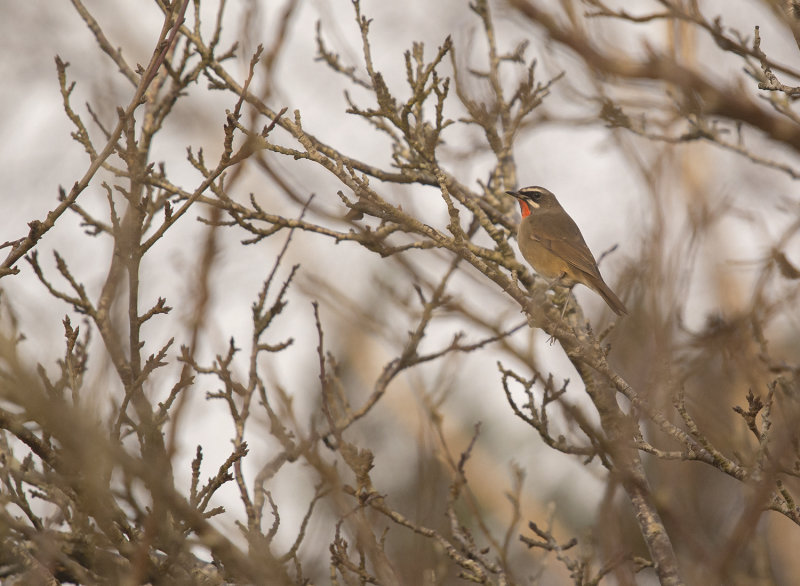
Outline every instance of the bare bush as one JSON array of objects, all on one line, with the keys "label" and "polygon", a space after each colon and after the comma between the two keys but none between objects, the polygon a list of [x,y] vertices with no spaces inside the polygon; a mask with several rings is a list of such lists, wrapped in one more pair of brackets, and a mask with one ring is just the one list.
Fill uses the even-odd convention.
[{"label": "bare bush", "polygon": [[[26,228],[9,211],[4,242],[0,396],[0,571],[5,583],[218,584],[660,583],[789,584],[797,573],[800,458],[797,319],[798,202],[790,188],[800,175],[799,69],[793,67],[800,41],[797,3],[752,0],[740,11],[725,3],[661,0],[635,6],[592,0],[382,4],[365,2],[210,3],[156,0],[138,13],[72,0],[72,16],[92,41],[92,51],[63,56],[62,38],[37,38],[38,50],[54,53],[61,103],[74,143],[89,162],[69,164],[69,187],[31,199]],[[587,289],[572,291],[538,277],[516,255],[514,201],[504,193],[530,181],[566,190],[560,198],[578,221],[631,315],[614,321]],[[396,46],[410,23],[437,41]],[[42,182],[30,169],[8,169],[16,184]]]}]

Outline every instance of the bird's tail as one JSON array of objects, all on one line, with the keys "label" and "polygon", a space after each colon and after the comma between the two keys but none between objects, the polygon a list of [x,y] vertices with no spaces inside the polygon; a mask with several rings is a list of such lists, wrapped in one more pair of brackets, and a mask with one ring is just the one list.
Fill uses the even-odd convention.
[{"label": "bird's tail", "polygon": [[628,314],[627,309],[623,303],[602,279],[593,279],[592,282],[593,287],[598,294],[600,294],[615,314],[619,315]]}]

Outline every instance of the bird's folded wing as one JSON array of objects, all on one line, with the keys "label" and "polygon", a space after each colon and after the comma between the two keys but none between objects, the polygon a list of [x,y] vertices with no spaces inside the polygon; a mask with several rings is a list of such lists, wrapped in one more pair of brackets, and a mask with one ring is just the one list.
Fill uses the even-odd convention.
[{"label": "bird's folded wing", "polygon": [[569,234],[568,230],[566,237],[562,237],[552,234],[543,234],[531,235],[531,238],[538,241],[555,255],[562,259],[579,270],[593,276],[599,276],[599,272],[594,257],[580,234]]}]

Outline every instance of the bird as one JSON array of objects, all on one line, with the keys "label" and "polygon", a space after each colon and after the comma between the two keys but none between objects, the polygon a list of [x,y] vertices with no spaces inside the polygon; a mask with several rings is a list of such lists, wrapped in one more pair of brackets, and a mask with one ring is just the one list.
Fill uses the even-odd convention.
[{"label": "bird", "polygon": [[595,259],[587,245],[577,225],[559,203],[554,194],[545,188],[537,186],[523,187],[517,191],[505,191],[518,200],[522,216],[517,235],[518,244],[522,255],[538,274],[552,282],[557,280],[569,288],[580,282],[600,295],[616,315],[621,315],[629,313],[624,304],[603,280]]}]

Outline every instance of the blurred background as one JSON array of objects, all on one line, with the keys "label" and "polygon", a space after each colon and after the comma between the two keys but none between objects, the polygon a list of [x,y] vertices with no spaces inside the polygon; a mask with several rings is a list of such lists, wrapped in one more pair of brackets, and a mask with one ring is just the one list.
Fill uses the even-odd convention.
[{"label": "blurred background", "polygon": [[[733,406],[746,407],[748,390],[763,397],[778,375],[792,382],[798,359],[797,276],[775,265],[775,251],[799,267],[797,151],[739,123],[710,118],[727,141],[746,146],[750,158],[707,139],[685,140],[694,114],[681,111],[681,87],[642,79],[615,81],[504,1],[490,2],[498,51],[510,52],[522,41],[542,84],[564,73],[518,134],[513,151],[519,185],[544,185],[559,197],[597,258],[603,275],[632,312],[607,336],[612,364],[640,394],[674,420],[675,388],[685,391],[688,407],[707,438],[729,457],[752,464],[759,445]],[[579,377],[558,344],[526,325],[504,340],[414,367],[393,381],[378,404],[346,433],[348,440],[375,453],[372,481],[394,508],[416,522],[447,533],[446,503],[453,474],[447,456],[458,460],[480,423],[480,433],[465,468],[472,506],[462,505],[462,523],[511,542],[509,564],[521,583],[561,584],[575,580],[552,554],[528,549],[517,540],[531,519],[565,542],[574,536],[601,561],[632,553],[647,557],[625,496],[601,464],[551,450],[509,407],[497,363],[523,374],[552,373],[557,388],[569,378],[564,401],[598,424]],[[296,230],[277,274],[281,282],[295,263],[300,265],[283,311],[265,336],[270,344],[293,338],[294,344],[258,364],[265,385],[289,395],[297,428],[309,430],[320,413],[318,337],[311,301],[318,301],[325,351],[335,358],[337,375],[354,407],[366,400],[383,368],[400,353],[422,310],[415,286],[428,294],[450,265],[450,253],[419,249],[384,259],[356,244]],[[74,3],[0,1],[0,162],[3,241],[23,237],[31,220],[43,218],[57,203],[59,185],[68,190],[88,167],[87,154],[69,135],[75,130],[65,114],[53,57],[69,62],[68,79],[75,82],[70,103],[87,122],[86,101],[109,128],[134,91],[98,45]],[[392,163],[392,143],[361,118],[347,113],[346,91],[355,104],[372,108],[376,98],[320,61],[315,30],[344,64],[364,72],[361,36],[350,0],[251,1],[226,6],[220,46],[239,45],[227,69],[240,82],[259,43],[272,48],[284,34],[271,69],[258,70],[253,82],[269,107],[300,112],[304,130],[351,157],[388,170]],[[791,584],[797,572],[798,527],[774,511],[754,516],[753,526],[741,527],[751,488],[705,464],[646,459],[654,494],[690,584],[725,576],[733,583]],[[474,99],[491,99],[489,83],[466,72],[488,69],[486,32],[465,0],[388,2],[362,0],[361,12],[370,19],[371,56],[391,92],[404,99],[409,94],[403,52],[420,41],[429,60],[450,35],[455,49],[440,73],[449,76],[455,63]],[[758,90],[741,55],[725,50],[697,23],[656,18],[645,22],[585,17],[598,3],[535,2],[567,22],[571,13],[592,43],[613,53],[643,59],[649,52],[672,56],[718,87],[735,88],[769,111],[769,95]],[[189,340],[209,226],[195,219],[211,213],[199,204],[158,242],[141,269],[141,307],[164,297],[173,312],[147,323],[145,356],[175,337],[168,364],[148,381],[153,403],[163,400],[181,370],[177,349]],[[236,226],[216,230],[210,296],[195,358],[203,365],[226,353],[231,339],[246,351],[252,339],[252,306],[285,241],[286,231],[245,247],[249,234]],[[315,195],[306,220],[347,231],[340,183],[317,164],[268,153],[244,162],[227,186],[231,196],[287,218],[298,218],[303,203],[286,194]],[[187,147],[215,162],[222,151],[225,112],[235,107],[236,95],[211,89],[202,75],[177,105],[153,145],[151,161],[164,166],[172,182],[191,191],[203,178],[186,160]],[[448,300],[426,331],[419,353],[438,351],[462,331],[467,344],[526,323],[518,305],[478,271],[465,267],[447,283]],[[19,347],[28,362],[54,372],[63,351],[63,318],[89,329],[67,303],[53,298],[26,263],[18,263],[20,274],[2,279],[2,294],[25,339]],[[223,403],[205,398],[221,388],[214,376],[197,376],[181,419],[174,465],[177,486],[189,486],[195,447],[201,445],[210,471],[229,456],[235,428]],[[697,3],[708,23],[719,16],[726,35],[742,34],[750,47],[756,25],[768,57],[791,68],[798,60],[798,45],[776,2],[741,0]],[[62,255],[91,296],[99,295],[114,247],[107,237],[87,235],[78,214],[66,214],[37,246],[41,264],[57,280],[52,250]],[[129,62],[147,65],[164,18],[155,3],[85,0],[85,6]],[[445,131],[436,155],[441,166],[478,194],[497,161],[480,127],[458,122]],[[318,471],[301,457],[282,466],[268,486],[281,517],[274,549],[291,546],[319,480]],[[404,583],[461,583],[427,539],[394,525],[389,530],[393,567]],[[333,498],[313,514],[301,550],[305,574],[321,584],[328,580],[328,545],[343,511]],[[413,183],[402,185],[374,181],[373,188],[423,222],[443,228],[450,219],[438,189]],[[86,407],[102,418],[120,394],[99,337],[92,337]],[[251,481],[280,448],[265,414],[255,409],[245,434],[250,448],[242,473]],[[237,527],[244,514],[236,485],[220,489],[214,502],[227,510],[213,522],[242,546]],[[597,334],[609,325],[611,314],[597,294],[579,286],[574,293]],[[119,181],[102,170],[78,202],[89,213],[108,216],[104,181]],[[552,409],[553,435],[580,436],[573,417]],[[639,131],[612,125],[601,114],[605,103],[622,108]],[[646,421],[641,426],[647,439],[666,450],[679,447]],[[524,66],[508,62],[503,83],[508,92],[526,75]],[[639,14],[664,12],[663,2],[615,3]],[[452,90],[444,115],[457,122],[468,114]],[[205,1],[198,10],[209,35],[219,4]],[[518,482],[519,524],[505,535],[515,511],[508,496]],[[775,409],[776,427],[783,418],[792,445],[793,411]],[[249,351],[236,355],[233,369],[246,377]],[[639,583],[656,583],[653,573],[642,572]],[[253,115],[252,129],[269,123]],[[321,458],[336,459],[320,446]]]}]

